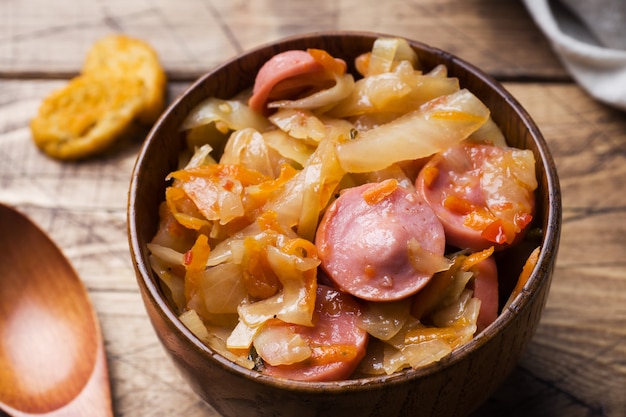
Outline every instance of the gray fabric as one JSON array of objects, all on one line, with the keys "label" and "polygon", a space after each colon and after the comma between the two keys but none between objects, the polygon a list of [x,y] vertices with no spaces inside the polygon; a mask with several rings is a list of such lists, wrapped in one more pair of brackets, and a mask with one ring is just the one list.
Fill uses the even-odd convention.
[{"label": "gray fabric", "polygon": [[550,41],[555,51],[573,78],[595,98],[607,104],[626,110],[626,1],[622,0],[523,0],[526,6],[535,21]]},{"label": "gray fabric", "polygon": [[626,50],[626,1],[622,0],[559,0],[565,6],[582,21],[587,29],[597,38],[599,45],[608,48]]}]

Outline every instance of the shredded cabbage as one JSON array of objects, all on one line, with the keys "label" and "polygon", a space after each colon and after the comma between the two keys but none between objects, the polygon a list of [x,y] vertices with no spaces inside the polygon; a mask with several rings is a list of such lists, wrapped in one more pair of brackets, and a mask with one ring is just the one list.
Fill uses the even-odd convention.
[{"label": "shredded cabbage", "polygon": [[378,38],[374,43],[371,54],[367,75],[371,76],[391,71],[394,65],[399,62],[407,61],[415,68],[419,63],[417,55],[405,39],[397,38]]},{"label": "shredded cabbage", "polygon": [[223,129],[230,130],[237,130],[245,128],[253,128],[257,130],[264,130],[268,125],[267,120],[257,113],[253,111],[245,104],[241,101],[237,100],[224,100],[211,97],[204,100],[195,107],[192,110],[183,122],[181,130],[185,131],[200,126],[212,123],[218,123],[223,125]]},{"label": "shredded cabbage", "polygon": [[490,113],[488,109],[479,99],[465,88],[458,92],[429,101],[418,110],[403,116],[377,128],[358,134],[354,140],[341,143],[337,147],[337,155],[343,169],[348,172],[366,172],[380,170],[400,161],[420,159],[445,150],[465,139],[487,121]]},{"label": "shredded cabbage", "polygon": [[[331,361],[338,345],[313,346],[297,332],[298,326],[315,327],[314,311],[320,261],[314,241],[321,215],[343,189],[366,183],[390,181],[413,192],[416,176],[428,157],[463,141],[506,147],[506,140],[485,106],[440,64],[424,74],[417,55],[405,39],[377,38],[371,51],[358,57],[354,64],[363,77],[357,81],[345,71],[345,63],[319,50],[308,51],[325,70],[314,74],[301,74],[278,83],[285,99],[267,103],[267,115],[253,110],[243,101],[250,91],[229,100],[208,97],[191,110],[181,127],[189,149],[181,157],[181,168],[169,174],[165,200],[161,206],[159,228],[148,248],[151,266],[161,281],[183,324],[217,353],[251,370],[255,364],[248,356],[254,351],[262,361],[273,366],[299,366],[321,356]],[[416,238],[406,243],[413,268],[434,278],[414,297],[387,303],[360,300],[363,308],[355,322],[371,336],[370,348],[358,368],[359,374],[390,374],[409,367],[416,368],[439,360],[474,336],[480,306],[471,289],[473,275],[469,268],[494,252],[437,256],[421,248]],[[517,150],[487,166],[483,178],[490,210],[516,226],[524,220],[514,217],[536,187],[532,152]],[[290,85],[314,85],[316,92],[288,98]],[[522,184],[520,195],[509,195],[507,181]],[[504,167],[513,173],[504,182],[496,175]],[[342,352],[357,353],[354,346],[341,346]]]},{"label": "shredded cabbage", "polygon": [[351,94],[341,101],[328,112],[328,116],[343,118],[366,114],[378,114],[389,115],[388,118],[392,119],[417,109],[423,104],[437,97],[454,93],[460,89],[458,79],[438,76],[429,73],[425,75],[415,69],[406,61],[399,64],[394,71],[366,77],[357,81]]},{"label": "shredded cabbage", "polygon": [[306,341],[297,333],[296,333],[287,326],[267,324],[256,334],[253,342],[257,353],[266,362],[273,366],[282,365],[289,365],[303,361],[311,357],[313,351]]},{"label": "shredded cabbage", "polygon": [[318,261],[308,262],[295,255],[287,254],[272,246],[268,246],[268,260],[270,267],[278,277],[282,285],[282,291],[272,297],[256,302],[240,304],[238,308],[239,317],[249,326],[258,326],[270,319],[277,318],[285,322],[307,326],[313,326],[312,318],[315,305],[315,294],[317,286],[316,277],[316,269],[319,263]]},{"label": "shredded cabbage", "polygon": [[399,301],[384,303],[369,303],[363,314],[358,317],[358,323],[359,327],[365,330],[370,334],[378,339],[386,341],[390,339],[397,334],[404,325],[409,316],[410,304],[410,299],[405,299]]}]

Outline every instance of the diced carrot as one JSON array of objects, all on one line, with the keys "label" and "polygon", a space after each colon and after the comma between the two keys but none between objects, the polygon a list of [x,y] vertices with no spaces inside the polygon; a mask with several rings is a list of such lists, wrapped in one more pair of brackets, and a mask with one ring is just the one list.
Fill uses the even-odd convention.
[{"label": "diced carrot", "polygon": [[317,257],[317,249],[315,245],[311,242],[305,239],[300,238],[296,238],[289,241],[282,247],[282,251],[290,255],[296,255],[302,257],[307,257],[312,258]]},{"label": "diced carrot", "polygon": [[491,223],[485,228],[481,234],[483,237],[489,241],[500,244],[509,243],[509,244],[513,242],[517,234],[516,233],[515,226],[511,223],[500,220],[502,219],[497,219]]},{"label": "diced carrot", "polygon": [[520,294],[524,286],[525,286],[537,264],[540,253],[541,247],[536,247],[530,254],[526,261],[518,278],[516,285],[510,295],[508,300],[504,307],[506,309],[511,302]]},{"label": "diced carrot", "polygon": [[518,213],[520,214],[516,214],[515,219],[515,221],[514,219],[516,225],[520,230],[525,228],[532,221],[533,217],[530,213]]},{"label": "diced carrot", "polygon": [[334,73],[339,75],[343,75],[346,71],[346,62],[340,59],[336,59],[330,55],[327,51],[319,49],[310,48],[306,50],[312,57],[326,69]]},{"label": "diced carrot", "polygon": [[278,221],[276,212],[272,210],[268,210],[261,213],[261,215],[256,219],[257,223],[262,231],[274,231],[279,233],[283,233],[283,229]]},{"label": "diced carrot", "polygon": [[270,297],[278,291],[281,285],[278,278],[271,268],[267,259],[266,250],[266,245],[252,237],[246,237],[244,241],[245,255],[242,263],[243,271],[243,282],[248,294],[253,297],[263,299]]},{"label": "diced carrot", "polygon": [[376,268],[376,267],[370,264],[368,264],[364,266],[364,273],[366,277],[371,278],[375,277],[377,273]]},{"label": "diced carrot", "polygon": [[282,164],[279,176],[275,179],[268,179],[254,186],[247,188],[247,193],[256,199],[260,200],[269,198],[270,194],[277,190],[297,174],[298,171],[289,164]]},{"label": "diced carrot", "polygon": [[172,186],[167,188],[165,194],[167,207],[179,224],[188,229],[199,231],[201,229],[210,227],[210,222],[204,218],[197,217],[197,209],[194,204],[189,198],[184,190],[178,187]]},{"label": "diced carrot", "polygon": [[438,111],[430,115],[431,118],[442,119],[452,121],[475,122],[479,123],[480,122],[484,122],[484,117],[479,116],[471,114],[466,112],[456,111]]},{"label": "diced carrot", "polygon": [[355,66],[359,74],[363,76],[365,76],[369,71],[369,67],[372,53],[371,52],[367,52],[358,56],[355,60]]},{"label": "diced carrot", "polygon": [[198,289],[201,273],[205,270],[207,262],[211,249],[208,243],[208,239],[206,235],[200,234],[197,238],[193,246],[185,255],[185,263],[186,271],[184,280],[185,286],[185,296],[187,300],[191,299],[193,295]]},{"label": "diced carrot", "polygon": [[357,354],[357,347],[352,345],[320,345],[316,346],[312,346],[312,355],[309,360],[309,364],[320,365],[342,361],[349,361],[355,358]]},{"label": "diced carrot", "polygon": [[442,340],[450,344],[450,342],[457,338],[456,331],[451,327],[438,328],[434,327],[428,327],[408,331],[405,337],[405,343],[410,344],[415,344],[437,339]]},{"label": "diced carrot", "polygon": [[491,256],[494,252],[494,247],[492,246],[488,248],[478,252],[473,253],[464,258],[461,268],[465,271],[469,270],[475,265],[483,261]]},{"label": "diced carrot", "polygon": [[486,208],[476,207],[476,209],[466,214],[463,224],[468,227],[479,231],[483,231],[491,224],[496,221],[496,217],[489,211]]},{"label": "diced carrot", "polygon": [[[208,239],[206,235],[200,234],[197,238],[193,246],[188,253],[189,259],[188,257],[189,262],[186,263],[187,271],[191,271],[195,272],[204,271],[211,249],[208,243]],[[187,254],[186,256],[186,262],[187,261]]]},{"label": "diced carrot", "polygon": [[196,177],[211,178],[231,178],[240,181],[244,186],[248,185],[257,184],[269,180],[266,176],[255,170],[249,169],[242,165],[234,164],[213,164],[180,170],[170,173],[169,177],[184,181],[188,181],[192,178]]},{"label": "diced carrot", "polygon": [[489,241],[500,244],[505,243],[507,239],[506,233],[504,229],[504,223],[499,219],[492,222],[485,228],[481,234],[483,237]]},{"label": "diced carrot", "polygon": [[393,179],[389,179],[381,182],[371,187],[364,191],[362,195],[367,204],[371,205],[380,203],[382,201],[390,195],[397,189],[398,185],[397,180]]},{"label": "diced carrot", "polygon": [[427,166],[423,168],[422,173],[424,179],[424,183],[427,187],[431,187],[439,175],[439,170],[437,167],[433,166]]},{"label": "diced carrot", "polygon": [[461,215],[466,215],[472,212],[476,211],[477,207],[473,203],[466,199],[461,198],[455,195],[447,195],[443,202],[443,206],[447,209],[454,213]]}]

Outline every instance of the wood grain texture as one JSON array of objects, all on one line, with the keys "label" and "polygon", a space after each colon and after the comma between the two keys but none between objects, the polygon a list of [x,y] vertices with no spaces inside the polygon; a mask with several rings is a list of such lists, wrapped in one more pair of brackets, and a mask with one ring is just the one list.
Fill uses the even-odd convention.
[{"label": "wood grain texture", "polygon": [[[0,74],[25,76],[66,77],[77,72],[82,64],[85,52],[94,41],[111,32],[123,32],[149,41],[159,54],[171,79],[195,77],[228,58],[258,45],[298,33],[325,30],[365,30],[409,37],[456,54],[474,63],[488,72],[507,78],[537,76],[562,79],[568,77],[520,2],[504,2],[497,0],[391,0],[387,1],[339,0],[319,0],[313,8],[308,1],[259,0],[235,0],[231,1],[187,0],[183,3],[165,0],[112,0],[104,2],[91,0],[51,2],[43,0],[0,1]],[[40,53],[43,40],[47,45],[45,54]]]},{"label": "wood grain texture", "polygon": [[100,159],[82,163],[62,164],[41,155],[32,144],[28,124],[42,99],[78,71],[90,43],[107,33],[120,31],[148,40],[158,51],[170,77],[170,101],[198,75],[239,52],[286,35],[323,29],[360,29],[404,35],[453,52],[500,78],[536,120],[552,150],[561,179],[564,213],[561,247],[551,290],[540,326],[519,367],[474,417],[504,416],[573,417],[623,417],[626,413],[626,262],[622,253],[626,245],[626,195],[624,191],[626,136],[626,116],[595,102],[569,79],[520,2],[492,0],[425,0],[419,1],[321,0],[313,10],[309,2],[268,0],[243,1],[192,0],[181,2],[163,0],[109,1],[0,0],[0,201],[17,206],[48,232],[69,258],[87,286],[101,322],[107,352],[116,416],[165,416],[220,417],[183,383],[155,337],[138,294],[128,251],[125,216],[128,182],[141,141],[141,135],[124,143]]}]

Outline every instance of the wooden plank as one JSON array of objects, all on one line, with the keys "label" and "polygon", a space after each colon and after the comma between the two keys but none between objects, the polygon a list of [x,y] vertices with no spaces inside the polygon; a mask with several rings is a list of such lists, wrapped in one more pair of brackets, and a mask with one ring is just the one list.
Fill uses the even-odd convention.
[{"label": "wooden plank", "polygon": [[[309,2],[232,0],[218,1],[187,0],[183,3],[163,0],[52,2],[45,0],[0,1],[0,77],[52,77],[68,78],[79,71],[86,51],[95,40],[111,32],[123,32],[146,40],[156,49],[171,79],[191,79],[238,53],[285,36],[323,30],[365,30],[412,38],[449,51],[501,78],[569,78],[520,2],[502,2],[498,0],[409,0],[319,0],[313,8]],[[41,44],[46,44],[45,54],[41,50]]]},{"label": "wooden plank", "polygon": [[111,388],[117,416],[170,416],[219,417],[218,413],[199,399],[182,379],[160,344],[145,313],[141,299],[137,292],[92,291],[91,297],[100,319],[111,377]]}]

